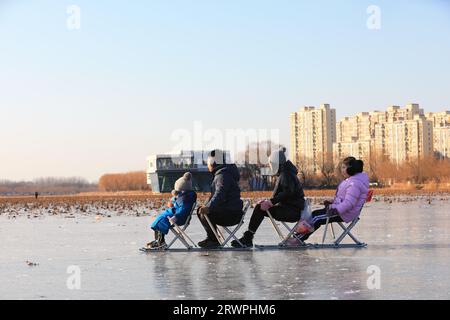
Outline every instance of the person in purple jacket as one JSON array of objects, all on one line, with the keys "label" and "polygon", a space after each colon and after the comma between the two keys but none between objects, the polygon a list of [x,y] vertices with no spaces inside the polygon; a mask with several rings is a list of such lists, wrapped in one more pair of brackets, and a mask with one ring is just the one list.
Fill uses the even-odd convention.
[{"label": "person in purple jacket", "polygon": [[[341,173],[345,179],[339,184],[335,198],[331,201],[324,201],[325,208],[313,211],[310,222],[313,226],[315,231],[322,225],[325,225],[328,217],[330,218],[330,222],[350,222],[359,216],[361,210],[366,200],[369,189],[369,177],[363,170],[364,164],[362,160],[358,160],[353,157],[347,157],[342,161],[341,168]],[[302,241],[306,241],[314,231],[301,236]],[[296,241],[296,236],[290,239],[289,243]]]}]

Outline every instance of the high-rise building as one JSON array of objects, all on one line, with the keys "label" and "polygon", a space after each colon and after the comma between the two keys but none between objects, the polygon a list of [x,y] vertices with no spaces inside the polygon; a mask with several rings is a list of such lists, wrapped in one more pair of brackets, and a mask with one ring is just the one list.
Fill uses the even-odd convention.
[{"label": "high-rise building", "polygon": [[419,105],[417,104],[408,104],[405,108],[401,108],[398,106],[392,106],[388,107],[386,114],[386,120],[387,122],[391,121],[396,122],[394,121],[409,120],[413,120],[416,115],[424,115],[423,109],[420,109]]},{"label": "high-rise building", "polygon": [[373,134],[374,134],[371,128],[371,118],[370,113],[366,112],[361,112],[356,115],[357,120],[358,140],[365,141],[369,141],[373,138]]},{"label": "high-rise building", "polygon": [[337,124],[337,143],[334,147],[334,158],[336,159],[351,155],[368,160],[375,154],[385,155],[393,161],[400,163],[406,160],[418,157],[424,157],[432,154],[433,138],[432,123],[424,118],[424,111],[420,108],[418,104],[409,104],[404,108],[397,106],[389,106],[386,111],[376,111],[368,113],[359,113],[355,116],[350,118],[345,118]]},{"label": "high-rise building", "polygon": [[329,104],[323,104],[318,108],[308,106],[301,109],[297,112],[291,113],[291,158],[296,166],[302,170],[309,170],[315,173],[320,172],[321,168],[324,163],[332,163],[333,159],[333,144],[336,140],[336,113],[335,109],[331,109]]},{"label": "high-rise building", "polygon": [[[334,164],[345,157],[352,156],[362,159],[369,164],[372,156],[383,155],[399,165],[405,161],[436,155],[440,157],[450,157],[450,111],[425,113],[417,104],[408,104],[403,108],[396,106],[389,106],[386,111],[361,112],[351,117],[346,117],[336,123],[335,140],[331,149]],[[335,119],[335,110],[329,108],[329,105],[322,105],[320,109],[312,107],[305,107],[298,112],[291,114],[291,147],[294,162],[300,167],[306,164],[314,169],[316,173],[320,171],[320,165],[326,161],[329,161],[330,143],[333,139],[333,131],[332,124]]]},{"label": "high-rise building", "polygon": [[371,140],[373,135],[371,128],[371,115],[366,112],[362,112],[352,117],[346,117],[337,123],[337,142],[333,144],[333,160],[336,165],[341,160],[349,156],[353,156],[359,159],[362,159],[368,162],[370,160],[371,152]]},{"label": "high-rise building", "polygon": [[353,141],[358,139],[358,121],[357,117],[346,117],[341,120],[342,121],[337,122],[336,129],[336,141],[339,142],[353,142]]},{"label": "high-rise building", "polygon": [[352,142],[356,140],[371,140],[372,136],[371,123],[371,115],[367,112],[359,112],[356,116],[350,117],[346,117],[337,123],[337,133],[336,142]]},{"label": "high-rise building", "polygon": [[337,142],[333,144],[333,160],[335,165],[339,163],[343,159],[347,157],[352,156],[358,159],[362,159],[365,163],[365,167],[368,168],[370,163],[372,149],[370,140],[362,141],[355,140],[351,142]]},{"label": "high-rise building", "polygon": [[425,113],[425,115],[426,119],[432,121],[433,123],[434,128],[450,126],[450,111],[445,111],[441,112],[431,112]]},{"label": "high-rise building", "polygon": [[434,155],[433,154],[433,123],[418,113],[411,119],[405,120],[403,115],[396,119],[393,117],[389,117],[389,121],[384,123],[380,123],[375,126],[375,134],[374,145],[376,153],[386,156],[392,161],[399,164],[405,161]]},{"label": "high-rise building", "polygon": [[430,112],[425,114],[425,117],[433,123],[433,137],[434,151],[436,156],[440,158],[450,158],[450,111],[445,111],[443,112]]},{"label": "high-rise building", "polygon": [[439,158],[443,159],[444,158],[450,158],[450,125],[446,126],[438,127],[433,128],[433,142],[435,155]]}]

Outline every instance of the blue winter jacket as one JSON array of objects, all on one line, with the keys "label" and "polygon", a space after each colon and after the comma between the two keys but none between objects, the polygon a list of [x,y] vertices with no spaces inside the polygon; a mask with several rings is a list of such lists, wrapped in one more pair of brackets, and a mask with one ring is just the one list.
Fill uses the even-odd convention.
[{"label": "blue winter jacket", "polygon": [[182,191],[173,201],[174,207],[168,208],[163,212],[156,217],[151,226],[153,230],[162,232],[164,234],[168,234],[170,227],[170,222],[167,218],[176,216],[176,224],[181,226],[185,224],[187,219],[188,218],[193,206],[197,200],[197,194],[193,191]]}]

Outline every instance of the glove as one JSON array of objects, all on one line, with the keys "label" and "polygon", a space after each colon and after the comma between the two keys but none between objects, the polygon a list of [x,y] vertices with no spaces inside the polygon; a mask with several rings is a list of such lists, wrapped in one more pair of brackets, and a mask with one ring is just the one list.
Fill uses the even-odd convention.
[{"label": "glove", "polygon": [[274,206],[273,205],[271,201],[270,200],[266,200],[264,201],[260,204],[261,210],[266,211],[270,209],[270,208]]},{"label": "glove", "polygon": [[334,202],[327,200],[325,200],[323,204],[324,204],[324,206],[328,207],[329,206]]},{"label": "glove", "polygon": [[330,208],[327,212],[328,216],[334,216],[339,215],[339,214],[338,210],[334,208]]},{"label": "glove", "polygon": [[204,215],[208,215],[209,213],[209,208],[207,207],[201,207],[199,210],[199,214]]}]

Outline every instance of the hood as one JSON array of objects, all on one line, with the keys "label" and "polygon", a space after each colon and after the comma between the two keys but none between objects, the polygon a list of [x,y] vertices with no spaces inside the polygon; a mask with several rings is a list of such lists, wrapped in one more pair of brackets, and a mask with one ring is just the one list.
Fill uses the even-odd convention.
[{"label": "hood", "polygon": [[229,164],[231,165],[227,165],[227,170],[232,176],[234,180],[238,182],[240,179],[240,174],[239,170],[235,164]]},{"label": "hood", "polygon": [[238,169],[236,165],[234,164],[227,164],[218,167],[213,171],[214,175],[216,175],[225,172],[229,173],[236,182],[239,182],[240,178],[240,174]]},{"label": "hood", "polygon": [[295,175],[299,174],[298,173],[298,170],[293,163],[289,160],[287,162],[280,167],[279,174],[282,172],[291,173]]},{"label": "hood", "polygon": [[222,165],[224,164],[220,165],[214,165],[213,169],[211,173],[214,175],[215,175],[221,172],[225,169],[226,169],[226,165]]}]

